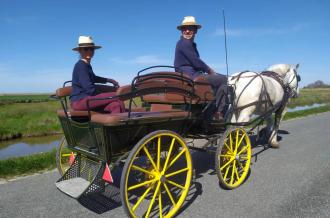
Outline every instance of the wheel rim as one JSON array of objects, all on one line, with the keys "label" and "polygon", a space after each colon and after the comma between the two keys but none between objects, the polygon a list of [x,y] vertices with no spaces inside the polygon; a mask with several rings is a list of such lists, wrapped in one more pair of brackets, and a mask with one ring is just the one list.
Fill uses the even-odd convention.
[{"label": "wheel rim", "polygon": [[[68,147],[66,139],[63,137],[61,140],[60,145],[58,149],[58,169],[61,175],[65,175],[64,174],[68,169],[70,167],[70,163],[69,162],[72,151]],[[76,153],[72,153],[74,154],[75,157],[76,155]]]},{"label": "wheel rim", "polygon": [[192,164],[190,154],[188,148],[183,140],[177,134],[166,132],[153,135],[143,142],[130,160],[125,181],[125,196],[126,206],[133,217],[147,217],[152,216],[167,217],[171,217],[179,210],[185,199],[188,193],[191,181],[192,173]]},{"label": "wheel rim", "polygon": [[237,128],[227,133],[220,152],[217,153],[217,160],[219,164],[218,166],[219,178],[224,185],[228,188],[232,189],[237,187],[243,183],[248,173],[250,167],[251,153],[251,143],[248,135],[245,130],[241,128]]}]

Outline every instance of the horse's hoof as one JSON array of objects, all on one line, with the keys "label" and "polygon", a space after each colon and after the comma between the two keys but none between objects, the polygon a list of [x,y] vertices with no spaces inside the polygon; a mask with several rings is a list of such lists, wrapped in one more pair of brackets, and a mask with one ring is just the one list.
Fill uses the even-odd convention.
[{"label": "horse's hoof", "polygon": [[280,144],[277,142],[273,143],[270,144],[272,148],[277,149],[280,147]]}]

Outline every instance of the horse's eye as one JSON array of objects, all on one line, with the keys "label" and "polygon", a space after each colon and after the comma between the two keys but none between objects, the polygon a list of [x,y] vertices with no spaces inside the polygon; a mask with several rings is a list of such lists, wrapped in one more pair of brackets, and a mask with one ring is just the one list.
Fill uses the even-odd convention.
[{"label": "horse's eye", "polygon": [[300,75],[297,75],[297,81],[300,82],[301,80],[301,79]]}]

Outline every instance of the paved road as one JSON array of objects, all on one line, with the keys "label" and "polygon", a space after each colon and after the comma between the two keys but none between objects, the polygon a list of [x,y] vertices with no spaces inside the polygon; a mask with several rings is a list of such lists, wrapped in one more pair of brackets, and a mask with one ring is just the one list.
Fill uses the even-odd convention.
[{"label": "paved road", "polygon": [[[277,150],[273,149],[264,149],[263,145],[253,149],[254,156],[252,160],[251,173],[247,181],[237,189],[229,191],[219,188],[214,169],[214,157],[205,153],[196,152],[192,153],[197,177],[191,188],[189,195],[183,209],[177,217],[330,217],[330,112],[318,115],[290,121],[281,124],[282,133],[281,148]],[[79,202],[59,192],[55,187],[54,183],[59,176],[55,170],[41,175],[35,175],[0,185],[0,217],[126,217],[121,205],[115,202],[120,198],[116,193],[107,192],[105,196],[96,198],[92,201]],[[115,201],[106,203],[106,196],[113,195]]]}]

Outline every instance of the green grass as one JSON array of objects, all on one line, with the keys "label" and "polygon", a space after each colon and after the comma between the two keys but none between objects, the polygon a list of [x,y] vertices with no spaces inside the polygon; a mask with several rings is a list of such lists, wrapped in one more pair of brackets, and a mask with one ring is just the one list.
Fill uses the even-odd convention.
[{"label": "green grass", "polygon": [[288,113],[284,116],[284,120],[287,120],[295,118],[307,116],[309,115],[321,113],[330,111],[330,104],[328,104],[326,105],[315,108],[314,108],[298,111]]},{"label": "green grass", "polygon": [[298,106],[311,105],[315,103],[330,103],[330,88],[319,88],[315,89],[301,89],[300,92],[300,96],[297,98],[293,98],[290,103],[289,106],[291,108]]},{"label": "green grass", "polygon": [[40,102],[44,102],[53,101],[49,97],[50,94],[4,94],[0,95],[0,104],[19,103],[31,103]]},{"label": "green grass", "polygon": [[11,158],[4,160],[0,160],[0,178],[4,178],[6,179],[19,175],[26,175],[42,171],[53,169],[56,167],[56,151],[54,148],[51,152],[35,154],[33,155],[21,157]]},{"label": "green grass", "polygon": [[60,107],[58,102],[48,101],[50,102],[28,103],[18,103],[2,105],[0,107],[0,118],[1,122],[0,129],[0,140],[14,138],[18,136],[34,136],[47,135],[52,134],[56,132],[60,132],[61,130],[58,119],[56,113],[56,109]]}]

